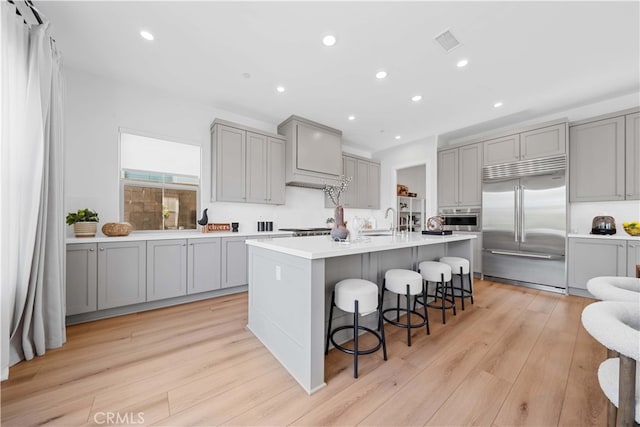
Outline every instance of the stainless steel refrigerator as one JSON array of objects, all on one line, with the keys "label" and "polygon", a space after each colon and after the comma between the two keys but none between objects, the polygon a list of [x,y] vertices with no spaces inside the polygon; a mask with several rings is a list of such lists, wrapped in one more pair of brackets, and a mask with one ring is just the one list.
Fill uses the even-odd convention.
[{"label": "stainless steel refrigerator", "polygon": [[566,288],[565,271],[566,225],[566,160],[564,156],[532,160],[483,167],[482,229],[483,237],[483,274],[487,276],[506,279],[513,282],[528,285],[543,285],[561,289]]}]

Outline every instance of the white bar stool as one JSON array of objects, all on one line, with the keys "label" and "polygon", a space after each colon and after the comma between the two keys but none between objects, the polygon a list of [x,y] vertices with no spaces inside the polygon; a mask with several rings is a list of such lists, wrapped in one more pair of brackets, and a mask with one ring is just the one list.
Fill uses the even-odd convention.
[{"label": "white bar stool", "polygon": [[[415,301],[414,304],[414,310],[411,310],[410,298],[414,295],[414,302],[416,297],[421,294],[425,299],[425,291],[422,281],[422,276],[414,271],[403,269],[389,269],[385,274],[381,302],[381,306],[384,299],[384,295],[387,290],[397,294],[396,307],[382,310],[382,316],[385,321],[399,327],[407,329],[407,340],[408,346],[411,346],[411,329],[425,326],[427,335],[431,334],[430,333],[428,317],[426,307],[424,307],[424,314],[420,313],[415,310]],[[406,295],[406,308],[401,308],[400,303],[400,295]],[[385,316],[385,313],[396,311],[396,319],[392,320]],[[414,325],[411,321],[411,314],[418,316],[422,320]],[[406,312],[406,323],[400,322],[399,320],[401,312]]]},{"label": "white bar stool", "polygon": [[631,302],[640,303],[640,278],[609,276],[591,278],[587,283],[587,289],[592,295],[601,300],[610,301]]},{"label": "white bar stool", "polygon": [[[467,259],[459,257],[440,257],[439,262],[447,264],[451,267],[452,275],[459,276],[460,282],[460,287],[453,286],[454,290],[459,292],[461,303],[461,307],[464,312],[465,308],[465,298],[470,298],[471,304],[474,304],[472,281],[469,261]],[[468,279],[469,289],[465,288],[464,280],[465,276]]]},{"label": "white bar stool", "polygon": [[587,332],[608,349],[619,353],[619,357],[609,358],[600,364],[598,371],[598,378],[600,386],[609,401],[607,416],[607,425],[612,426],[616,425],[629,426],[634,425],[634,421],[640,424],[640,398],[638,386],[640,382],[640,372],[636,368],[637,362],[640,358],[640,307],[636,302],[602,301],[588,305],[582,312],[582,323]]},{"label": "white bar stool", "polygon": [[[387,360],[386,344],[382,319],[380,298],[378,292],[378,287],[375,283],[362,279],[345,279],[338,282],[335,286],[332,295],[325,350],[325,355],[329,354],[329,341],[339,350],[354,355],[354,378],[358,378],[358,355],[364,355],[374,353],[382,347],[384,360]],[[353,313],[353,324],[341,326],[331,330],[334,305],[344,312]],[[353,329],[354,341],[354,346],[353,350],[336,343],[334,333],[346,329]],[[358,335],[359,329],[373,334],[377,338],[378,342],[376,346],[363,350],[359,349]],[[359,315],[365,316],[378,311],[378,332],[358,324]]]},{"label": "white bar stool", "polygon": [[[416,299],[418,303],[420,303],[427,307],[432,308],[440,309],[442,313],[442,323],[446,325],[446,315],[445,313],[447,309],[452,309],[455,316],[456,310],[454,292],[453,288],[451,267],[447,264],[434,261],[424,261],[419,264],[419,273],[424,280],[425,296],[432,297],[436,300],[439,298],[441,299],[441,304],[437,305],[427,302],[426,298],[422,300]],[[436,282],[435,294],[428,294],[427,289],[430,282]],[[449,285],[449,289],[451,293],[451,299],[447,298],[447,282]]]}]

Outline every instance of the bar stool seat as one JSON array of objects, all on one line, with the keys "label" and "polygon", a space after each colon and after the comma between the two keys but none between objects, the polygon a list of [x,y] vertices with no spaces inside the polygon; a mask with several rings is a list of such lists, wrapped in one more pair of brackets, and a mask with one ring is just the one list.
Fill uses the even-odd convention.
[{"label": "bar stool seat", "polygon": [[591,278],[587,283],[587,289],[592,295],[601,300],[627,302],[633,302],[640,303],[640,278],[609,276]]},{"label": "bar stool seat", "polygon": [[[345,279],[338,282],[335,286],[332,295],[325,349],[325,355],[328,355],[329,341],[339,350],[354,355],[354,378],[358,378],[358,356],[374,353],[382,347],[384,360],[387,361],[387,355],[382,316],[379,310],[381,307],[378,287],[375,283],[362,279]],[[353,313],[353,324],[340,326],[331,330],[334,306],[347,313]],[[354,348],[350,349],[337,343],[334,338],[336,332],[352,328],[354,337]],[[359,331],[365,331],[374,335],[377,339],[377,343],[373,348],[365,349],[359,349]],[[359,316],[365,316],[378,311],[378,331],[358,324]]]},{"label": "bar stool seat", "polygon": [[[424,281],[425,297],[421,300],[417,297],[416,301],[426,307],[440,309],[442,313],[442,323],[446,325],[446,315],[445,313],[447,309],[452,309],[455,316],[456,314],[456,309],[454,293],[452,281],[452,274],[451,267],[445,263],[434,261],[424,261],[419,264],[418,271]],[[429,282],[436,282],[435,294],[428,294],[428,288]],[[427,303],[427,297],[433,297],[435,301],[432,303]],[[439,298],[441,301],[439,305],[435,304]],[[451,298],[446,297],[450,291]]]},{"label": "bar stool seat", "polygon": [[[384,320],[396,326],[407,329],[407,344],[411,347],[411,329],[425,326],[427,335],[431,334],[430,333],[428,317],[426,307],[423,314],[415,310],[415,302],[413,311],[411,308],[411,296],[417,297],[419,295],[425,296],[425,292],[422,281],[422,276],[414,271],[403,269],[390,269],[385,272],[384,284],[382,294],[382,301],[384,301],[384,295],[386,291],[394,292],[397,296],[396,303],[396,307],[388,308],[382,310],[382,315]],[[402,308],[400,304],[400,295],[406,295],[406,308]],[[420,321],[414,324],[411,321],[411,314],[418,316]],[[390,319],[386,313],[396,312],[396,319]],[[401,313],[406,313],[406,322],[399,321]]]},{"label": "bar stool seat", "polygon": [[[460,257],[441,257],[438,261],[447,264],[451,267],[452,275],[459,276],[460,284],[459,286],[452,285],[456,295],[460,297],[462,310],[465,310],[465,298],[470,298],[471,303],[474,305],[472,281],[469,261],[467,259]],[[469,288],[465,288],[464,278],[467,277]]]},{"label": "bar stool seat", "polygon": [[616,352],[620,357],[610,358],[602,362],[598,370],[598,378],[600,386],[610,403],[608,407],[608,425],[620,425],[631,426],[634,422],[640,422],[640,377],[640,371],[636,369],[637,362],[640,358],[640,311],[637,302],[601,301],[589,305],[582,311],[582,323],[587,332],[609,350]]}]

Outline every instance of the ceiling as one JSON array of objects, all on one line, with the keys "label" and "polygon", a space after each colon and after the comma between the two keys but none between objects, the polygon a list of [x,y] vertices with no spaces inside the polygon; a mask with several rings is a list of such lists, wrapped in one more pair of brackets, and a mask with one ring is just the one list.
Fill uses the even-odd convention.
[{"label": "ceiling", "polygon": [[[281,2],[145,1],[141,2],[89,1],[35,1],[36,6],[52,24],[52,32],[68,66],[149,87],[276,125],[293,113],[344,131],[344,144],[372,152],[435,135],[472,133],[492,122],[522,121],[568,108],[640,91],[640,2]],[[462,45],[447,53],[433,38],[449,28]],[[320,39],[329,32],[338,38],[334,47],[325,47]],[[140,38],[142,28],[156,36],[152,42]],[[459,59],[467,57],[469,64],[462,69],[455,66]],[[383,68],[389,76],[379,81],[374,74]],[[416,93],[423,96],[420,102],[410,100]],[[284,94],[276,91],[278,84],[286,88]],[[504,103],[501,108],[493,108],[498,100]]]}]

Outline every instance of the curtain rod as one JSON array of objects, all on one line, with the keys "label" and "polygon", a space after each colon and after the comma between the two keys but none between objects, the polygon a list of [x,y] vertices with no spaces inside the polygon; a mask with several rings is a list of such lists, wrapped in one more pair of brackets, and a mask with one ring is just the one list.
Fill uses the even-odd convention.
[{"label": "curtain rod", "polygon": [[[43,24],[43,22],[37,10],[33,4],[34,3],[30,0],[22,0],[29,9],[35,18],[39,25]],[[22,17],[24,22],[27,23],[25,18],[20,12],[18,8],[16,7],[16,14]],[[14,0],[7,0],[9,3],[15,5],[15,4]]]}]

